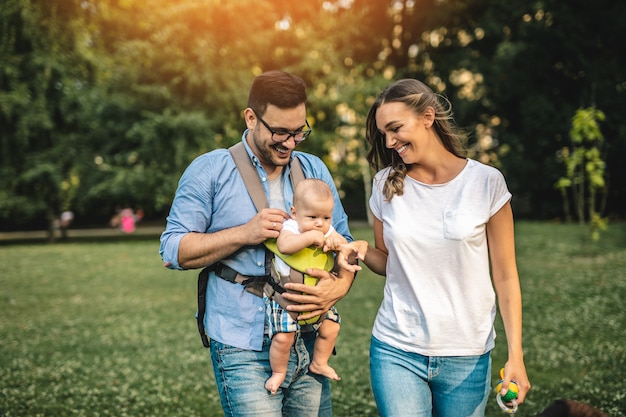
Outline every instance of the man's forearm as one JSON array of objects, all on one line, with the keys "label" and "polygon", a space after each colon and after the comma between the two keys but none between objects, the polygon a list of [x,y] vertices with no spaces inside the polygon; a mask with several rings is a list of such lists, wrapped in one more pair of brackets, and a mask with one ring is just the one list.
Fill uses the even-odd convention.
[{"label": "man's forearm", "polygon": [[201,268],[219,261],[227,257],[238,250],[246,244],[245,239],[239,227],[235,227],[212,233],[200,233],[192,232],[187,234],[181,239],[178,252],[178,261],[180,266],[185,269],[194,269]]}]

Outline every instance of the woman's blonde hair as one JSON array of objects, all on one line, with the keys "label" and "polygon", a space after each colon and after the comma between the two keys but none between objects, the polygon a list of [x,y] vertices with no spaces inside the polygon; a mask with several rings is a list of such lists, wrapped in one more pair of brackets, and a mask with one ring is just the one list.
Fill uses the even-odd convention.
[{"label": "woman's blonde hair", "polygon": [[429,107],[434,109],[435,113],[433,127],[444,147],[455,156],[466,157],[465,143],[467,138],[466,134],[456,127],[454,123],[451,104],[449,100],[442,96],[435,93],[423,83],[414,79],[402,79],[388,86],[378,97],[372,106],[368,114],[366,124],[366,138],[370,145],[370,149],[367,155],[367,159],[371,167],[377,171],[382,168],[391,167],[391,171],[384,185],[383,192],[388,202],[395,195],[401,196],[403,192],[404,179],[407,172],[407,168],[395,150],[387,148],[385,144],[385,136],[381,133],[376,124],[376,113],[379,107],[385,103],[396,102],[403,103],[413,110],[416,114],[421,116]]}]

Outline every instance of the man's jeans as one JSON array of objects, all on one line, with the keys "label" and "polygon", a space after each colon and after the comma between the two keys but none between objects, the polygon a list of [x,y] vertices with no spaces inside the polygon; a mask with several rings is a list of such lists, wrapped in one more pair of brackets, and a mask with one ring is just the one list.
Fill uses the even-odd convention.
[{"label": "man's jeans", "polygon": [[489,352],[479,356],[453,357],[429,357],[396,349],[372,337],[370,348],[370,369],[373,392],[380,416],[399,417],[417,416],[452,417],[483,417],[490,391],[491,359]]},{"label": "man's jeans", "polygon": [[269,359],[270,338],[265,337],[262,351],[258,352],[236,348],[211,340],[210,348],[214,372],[223,410],[227,417],[332,417],[332,409],[329,382],[327,378],[307,372],[316,332],[306,332],[297,337],[292,348],[287,371],[287,376],[279,391],[272,396],[265,388],[265,383],[271,374]]}]

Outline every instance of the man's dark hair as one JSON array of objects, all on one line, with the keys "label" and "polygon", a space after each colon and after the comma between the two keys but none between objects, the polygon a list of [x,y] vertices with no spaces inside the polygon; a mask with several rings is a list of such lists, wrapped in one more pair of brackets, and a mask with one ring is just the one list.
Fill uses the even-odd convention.
[{"label": "man's dark hair", "polygon": [[255,78],[251,87],[249,94],[247,106],[262,116],[265,113],[268,103],[283,109],[292,108],[306,102],[307,98],[306,93],[306,85],[302,79],[283,71],[278,70],[274,70],[263,73]]}]

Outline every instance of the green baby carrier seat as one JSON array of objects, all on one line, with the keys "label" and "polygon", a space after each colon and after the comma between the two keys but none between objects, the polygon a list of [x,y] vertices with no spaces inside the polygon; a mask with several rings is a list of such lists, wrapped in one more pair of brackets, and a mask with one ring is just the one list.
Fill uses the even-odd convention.
[{"label": "green baby carrier seat", "polygon": [[[288,305],[294,303],[287,300],[282,297],[282,293],[292,291],[284,289],[284,284],[289,282],[302,283],[311,286],[316,286],[319,280],[318,278],[311,276],[306,273],[306,268],[313,268],[331,271],[334,266],[334,257],[331,252],[325,252],[320,248],[305,248],[291,255],[282,254],[278,249],[276,239],[268,239],[264,243],[267,248],[276,256],[283,260],[286,264],[290,266],[290,273],[286,275],[281,274],[276,267],[273,259],[272,261],[271,276],[273,282],[268,282],[265,286],[265,292],[267,296],[272,298],[284,308]],[[306,320],[298,320],[299,325],[312,324],[318,322],[321,316],[316,316]],[[294,320],[299,313],[290,312]]]}]

